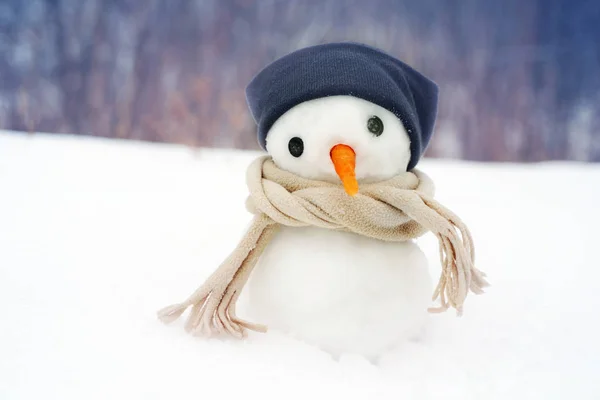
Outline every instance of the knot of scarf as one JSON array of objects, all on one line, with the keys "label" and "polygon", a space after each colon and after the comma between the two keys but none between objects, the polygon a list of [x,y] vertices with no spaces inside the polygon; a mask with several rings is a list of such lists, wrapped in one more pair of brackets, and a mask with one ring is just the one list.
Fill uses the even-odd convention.
[{"label": "knot of scarf", "polygon": [[374,183],[362,183],[357,195],[349,196],[339,184],[307,179],[278,168],[268,155],[257,159],[248,167],[246,181],[250,193],[245,205],[254,216],[252,223],[236,248],[210,277],[183,302],[166,307],[158,312],[159,318],[166,323],[177,320],[187,308],[192,307],[185,326],[190,333],[208,336],[214,334],[225,333],[241,338],[247,334],[246,329],[265,332],[267,327],[242,320],[236,316],[235,307],[238,298],[262,252],[280,225],[295,227],[310,226],[347,231],[385,241],[408,241],[431,231],[439,240],[442,272],[433,296],[434,301],[440,298],[440,306],[428,310],[432,312],[440,312],[452,307],[460,314],[469,291],[480,295],[487,284],[484,273],[474,267],[474,249],[472,237],[466,225],[452,212],[433,199],[435,185],[427,175],[418,170],[402,173],[388,180]]}]

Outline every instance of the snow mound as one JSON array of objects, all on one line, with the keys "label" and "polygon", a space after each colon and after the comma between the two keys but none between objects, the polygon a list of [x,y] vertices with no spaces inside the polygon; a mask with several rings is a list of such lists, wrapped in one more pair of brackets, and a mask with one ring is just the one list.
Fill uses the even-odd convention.
[{"label": "snow mound", "polygon": [[[0,134],[0,399],[186,399],[190,398],[260,396],[266,399],[279,399],[335,396],[348,399],[508,399],[594,399],[600,392],[600,320],[600,270],[596,250],[600,220],[600,166],[563,163],[507,165],[425,160],[419,165],[438,183],[438,198],[461,216],[470,227],[476,241],[477,265],[488,273],[492,285],[483,296],[469,296],[463,318],[456,318],[454,312],[431,316],[432,327],[422,341],[408,343],[375,365],[349,354],[336,361],[319,350],[275,332],[252,334],[246,342],[193,338],[184,332],[179,322],[167,327],[156,321],[155,310],[180,299],[196,287],[234,247],[250,218],[245,209],[245,167],[258,153],[220,150],[191,150],[186,147],[55,135],[26,135],[7,132]],[[435,239],[429,235],[419,240],[436,276],[440,271]]]}]

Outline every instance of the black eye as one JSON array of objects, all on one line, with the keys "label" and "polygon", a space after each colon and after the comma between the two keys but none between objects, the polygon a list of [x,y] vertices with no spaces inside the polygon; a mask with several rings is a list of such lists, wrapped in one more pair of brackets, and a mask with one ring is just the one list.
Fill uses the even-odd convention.
[{"label": "black eye", "polygon": [[367,126],[368,130],[376,136],[378,137],[379,136],[383,133],[384,127],[382,120],[378,117],[376,116],[372,116],[367,122]]},{"label": "black eye", "polygon": [[288,148],[291,155],[295,157],[299,157],[303,154],[304,146],[303,141],[300,137],[295,137],[291,139],[290,140],[288,144]]}]

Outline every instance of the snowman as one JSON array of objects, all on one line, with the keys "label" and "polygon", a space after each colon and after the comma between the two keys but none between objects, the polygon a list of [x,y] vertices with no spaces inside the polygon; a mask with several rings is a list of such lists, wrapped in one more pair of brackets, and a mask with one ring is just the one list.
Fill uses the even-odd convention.
[{"label": "snowman", "polygon": [[[404,339],[416,338],[425,322],[432,286],[425,255],[413,240],[399,243],[386,242],[352,233],[314,227],[282,227],[265,249],[249,281],[249,310],[255,318],[278,330],[284,331],[337,355],[346,352],[358,353],[370,357],[376,357]],[[322,181],[341,182],[349,196],[355,196],[363,182],[385,180],[407,170],[410,159],[410,139],[400,120],[391,112],[369,101],[348,95],[338,95],[306,101],[295,106],[282,115],[268,132],[266,146],[276,165],[299,176]]]},{"label": "snowman", "polygon": [[414,240],[424,232],[431,231],[440,239],[443,273],[435,292],[442,300],[442,310],[452,306],[462,313],[462,303],[468,291],[479,293],[486,284],[482,273],[473,266],[473,248],[469,232],[457,216],[433,200],[433,186],[426,176],[415,168],[431,137],[436,117],[438,88],[435,83],[406,64],[379,49],[357,43],[331,43],[301,49],[275,61],[257,74],[246,88],[247,101],[258,128],[258,140],[268,154],[250,167],[248,172],[249,208],[257,217],[239,246],[207,282],[185,301],[161,310],[160,315],[166,323],[175,319],[188,307],[192,309],[187,325],[189,331],[202,334],[224,332],[243,338],[247,329],[262,331],[265,326],[252,324],[237,317],[235,303],[247,281],[248,313],[272,329],[284,332],[337,356],[351,352],[374,360],[404,341],[418,338],[426,323],[433,288],[427,259]]}]

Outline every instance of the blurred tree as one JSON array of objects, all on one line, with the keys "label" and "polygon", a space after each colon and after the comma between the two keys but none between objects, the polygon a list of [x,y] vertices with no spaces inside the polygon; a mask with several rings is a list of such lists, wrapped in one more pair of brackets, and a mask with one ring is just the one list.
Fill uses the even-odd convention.
[{"label": "blurred tree", "polygon": [[530,161],[556,159],[600,161],[600,46],[600,4],[594,0],[539,0],[525,1],[432,0],[410,1],[384,0],[290,0],[145,0],[0,0],[0,128],[32,131],[63,132],[207,146],[257,148],[253,124],[245,103],[244,86],[265,64],[296,49],[313,44],[342,40],[353,40],[375,45],[405,60],[434,79],[442,87],[437,132],[428,151],[429,156],[501,161]]}]

